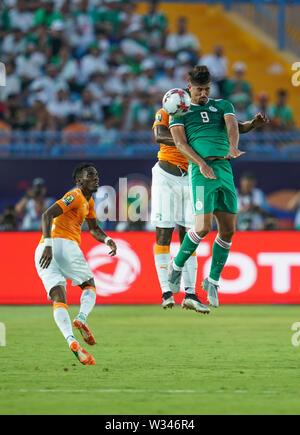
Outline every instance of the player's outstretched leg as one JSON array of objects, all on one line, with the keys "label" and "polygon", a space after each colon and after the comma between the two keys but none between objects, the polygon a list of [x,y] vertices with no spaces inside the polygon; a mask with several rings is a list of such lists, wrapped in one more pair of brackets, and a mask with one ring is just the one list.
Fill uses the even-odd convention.
[{"label": "player's outstretched leg", "polygon": [[168,284],[168,265],[170,261],[170,249],[169,240],[172,236],[173,228],[162,229],[160,228],[156,230],[159,235],[163,236],[167,231],[168,240],[165,245],[160,245],[156,242],[154,255],[155,265],[160,285],[162,292],[162,308],[165,309],[172,308],[176,305],[171,291]]},{"label": "player's outstretched leg", "polygon": [[202,287],[207,293],[207,298],[210,305],[217,308],[219,305],[218,295],[219,289],[219,281],[221,273],[224,267],[228,257],[231,246],[231,242],[227,242],[221,239],[219,233],[216,238],[213,246],[212,255],[212,262],[209,277],[205,279],[202,283]]},{"label": "player's outstretched leg", "polygon": [[82,337],[87,344],[92,345],[96,344],[95,338],[90,330],[86,321],[88,316],[92,310],[95,304],[96,298],[96,289],[92,286],[84,287],[83,292],[81,298],[80,312],[76,317],[73,322],[74,327],[81,333]]},{"label": "player's outstretched leg", "polygon": [[53,310],[54,320],[64,336],[70,348],[76,356],[81,363],[85,365],[95,365],[95,359],[89,355],[80,345],[74,336],[73,333],[71,322],[68,312],[68,306],[64,303],[58,302],[54,302],[53,306]]}]

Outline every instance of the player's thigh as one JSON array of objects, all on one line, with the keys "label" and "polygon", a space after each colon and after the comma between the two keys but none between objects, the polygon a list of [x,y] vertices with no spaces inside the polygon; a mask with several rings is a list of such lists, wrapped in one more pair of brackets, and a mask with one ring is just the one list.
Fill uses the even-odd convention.
[{"label": "player's thigh", "polygon": [[91,270],[83,253],[77,243],[74,241],[61,238],[54,238],[53,241],[53,254],[56,261],[61,269],[64,276],[72,280],[72,285],[79,285],[93,278],[93,274]]},{"label": "player's thigh", "polygon": [[53,258],[47,268],[42,268],[39,263],[41,257],[44,249],[44,244],[39,244],[36,249],[35,254],[35,265],[37,272],[39,276],[42,281],[48,296],[49,301],[51,299],[50,295],[50,291],[54,288],[58,286],[65,287],[66,285],[66,279],[55,259]]},{"label": "player's thigh", "polygon": [[193,209],[193,213],[196,215],[206,214],[214,211],[214,198],[219,186],[219,180],[211,180],[206,178],[202,175],[198,166],[193,164],[189,165],[189,175],[190,197]]},{"label": "player's thigh", "polygon": [[158,228],[174,228],[176,225],[176,217],[175,215],[178,208],[177,204],[180,199],[181,191],[181,187],[177,180],[176,177],[166,173],[161,169],[156,164],[152,171],[151,201],[151,221],[154,226]]},{"label": "player's thigh", "polygon": [[177,202],[176,207],[177,205],[177,211],[175,215],[176,217],[176,223],[178,226],[183,228],[182,232],[187,228],[192,228],[194,225],[195,215],[191,199],[190,191],[189,180],[187,176],[181,178],[181,188],[180,195]]},{"label": "player's thigh", "polygon": [[216,210],[214,213],[217,222],[218,230],[219,235],[221,239],[225,241],[230,242],[234,233],[236,229],[237,218],[237,214],[224,211]]},{"label": "player's thigh", "polygon": [[197,214],[195,217],[195,221],[194,230],[198,235],[200,237],[204,237],[211,231],[213,222],[213,212],[209,212],[211,213],[207,213]]}]

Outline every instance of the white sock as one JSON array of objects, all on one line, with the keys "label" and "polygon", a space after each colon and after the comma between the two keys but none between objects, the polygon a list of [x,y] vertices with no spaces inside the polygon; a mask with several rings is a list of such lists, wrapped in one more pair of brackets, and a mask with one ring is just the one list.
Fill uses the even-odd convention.
[{"label": "white sock", "polygon": [[197,256],[193,255],[186,261],[186,262],[183,269],[183,277],[185,292],[191,294],[195,294],[196,281],[197,277],[197,271],[198,267]]},{"label": "white sock", "polygon": [[87,317],[95,306],[96,298],[96,294],[95,290],[92,286],[91,288],[85,288],[82,293],[80,302],[81,302],[80,308],[80,312],[79,314],[84,317],[85,321]]},{"label": "white sock", "polygon": [[69,345],[69,341],[68,338],[73,337],[75,341],[75,339],[73,333],[71,321],[68,312],[68,308],[66,304],[58,303],[57,303],[53,305],[53,313],[54,319],[58,327],[62,333],[65,339],[67,339]]},{"label": "white sock", "polygon": [[155,261],[155,265],[162,293],[168,292],[170,291],[168,283],[168,267],[171,260],[171,257],[169,252],[163,253],[157,253],[158,249],[159,250],[159,246],[158,248],[156,246],[156,252],[154,256]]}]

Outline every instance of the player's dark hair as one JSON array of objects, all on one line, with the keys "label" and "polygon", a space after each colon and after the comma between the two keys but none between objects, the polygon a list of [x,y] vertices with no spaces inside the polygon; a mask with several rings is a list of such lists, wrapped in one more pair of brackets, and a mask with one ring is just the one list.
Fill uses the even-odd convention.
[{"label": "player's dark hair", "polygon": [[77,179],[81,177],[82,175],[83,170],[87,168],[92,167],[96,169],[95,165],[93,163],[87,162],[84,162],[80,163],[74,168],[72,176],[75,183],[77,183]]},{"label": "player's dark hair", "polygon": [[197,65],[188,73],[190,85],[203,85],[208,83],[211,82],[211,76],[207,66],[203,65],[199,66]]}]

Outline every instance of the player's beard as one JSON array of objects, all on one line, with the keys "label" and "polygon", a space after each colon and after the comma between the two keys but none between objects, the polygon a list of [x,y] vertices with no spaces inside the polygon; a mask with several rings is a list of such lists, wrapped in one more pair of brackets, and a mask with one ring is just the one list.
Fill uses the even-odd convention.
[{"label": "player's beard", "polygon": [[198,102],[198,104],[203,105],[205,105],[208,101],[208,97],[206,96],[204,97],[199,97]]}]

